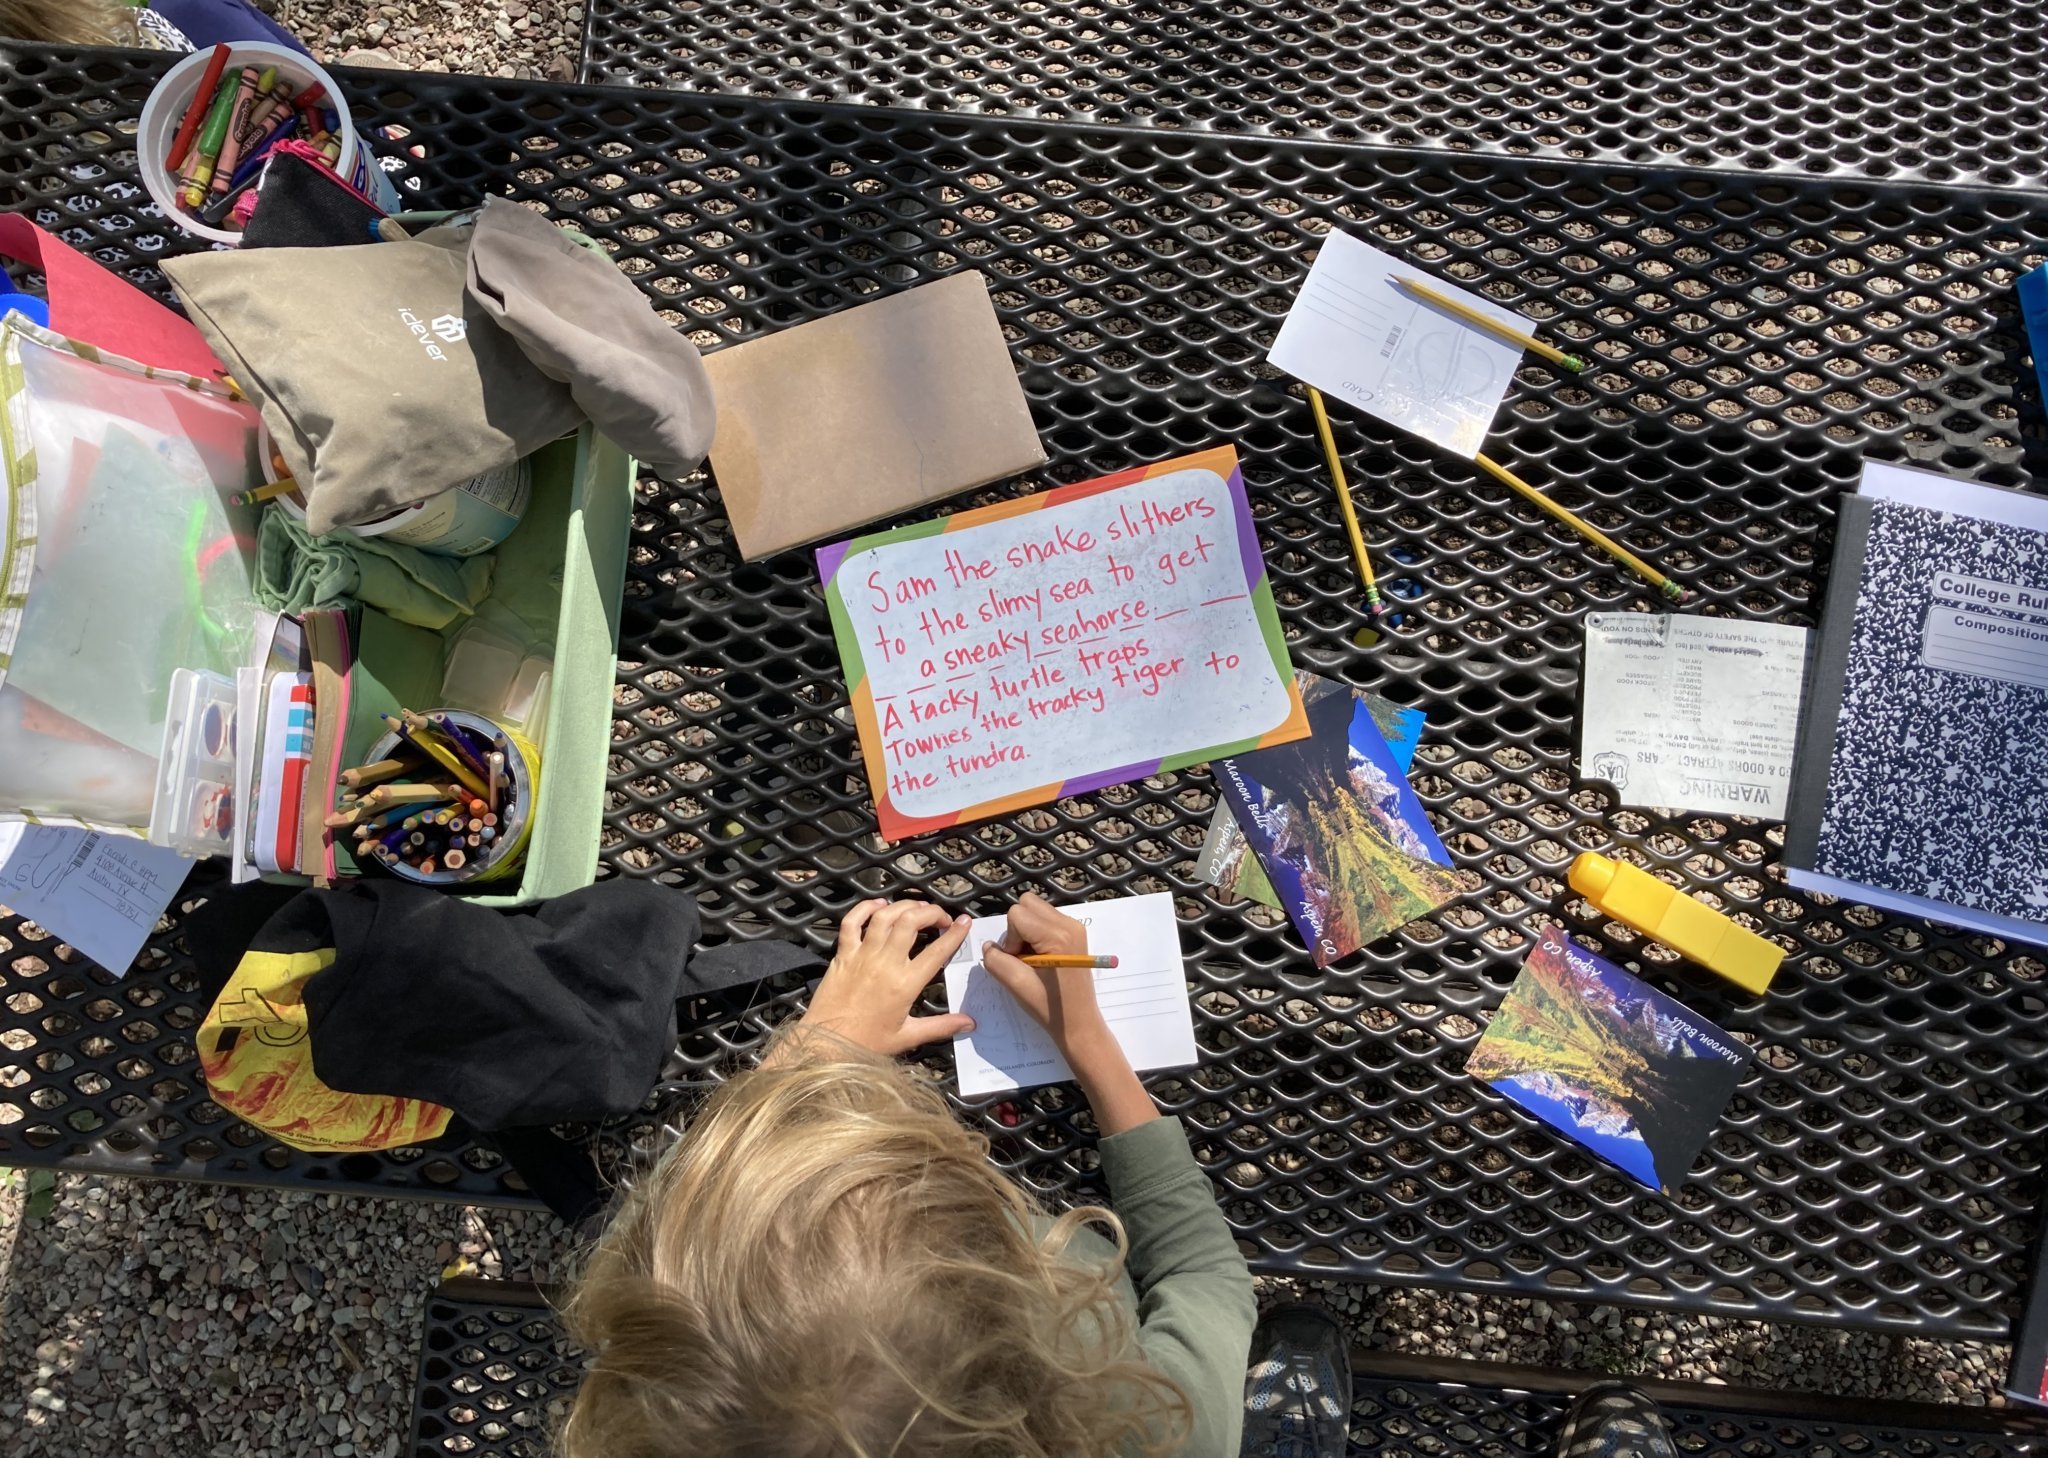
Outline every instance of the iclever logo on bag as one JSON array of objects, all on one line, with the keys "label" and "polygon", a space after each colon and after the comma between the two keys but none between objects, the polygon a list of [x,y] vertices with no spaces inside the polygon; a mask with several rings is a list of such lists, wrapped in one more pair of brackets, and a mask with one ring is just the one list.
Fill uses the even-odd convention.
[{"label": "iclever logo on bag", "polygon": [[463,341],[466,337],[466,321],[451,314],[440,315],[429,323],[421,321],[413,310],[401,307],[397,312],[400,320],[408,328],[429,357],[437,361],[445,361],[450,357],[429,335],[434,335],[451,344]]}]

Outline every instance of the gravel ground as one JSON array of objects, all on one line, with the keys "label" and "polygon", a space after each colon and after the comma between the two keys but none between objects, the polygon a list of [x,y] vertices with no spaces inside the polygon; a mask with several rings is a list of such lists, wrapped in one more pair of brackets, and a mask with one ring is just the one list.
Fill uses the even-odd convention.
[{"label": "gravel ground", "polygon": [[[23,1456],[123,1453],[130,1458],[396,1458],[406,1437],[423,1302],[444,1268],[466,1262],[483,1274],[559,1279],[570,1255],[559,1227],[547,1217],[422,1203],[235,1190],[178,1183],[64,1176],[41,1204],[19,1171],[0,1181],[0,1429],[18,1434],[4,1449]],[[2003,1344],[1948,1343],[1605,1308],[1321,1282],[1263,1281],[1267,1295],[1318,1299],[1338,1310],[1360,1343],[1394,1350],[1834,1393],[1976,1403],[1992,1401],[2009,1355]],[[565,0],[278,0],[275,11],[327,60],[514,77],[573,77],[583,11]]]},{"label": "gravel ground", "polygon": [[355,64],[386,64],[405,69],[524,78],[574,79],[580,54],[583,7],[577,0],[281,0],[268,7],[322,59]]},{"label": "gravel ground", "polygon": [[[4,1451],[27,1458],[120,1452],[130,1458],[397,1458],[407,1434],[423,1303],[444,1269],[464,1261],[482,1275],[561,1280],[572,1256],[559,1225],[543,1215],[404,1201],[236,1190],[182,1183],[60,1176],[49,1211],[22,1220],[24,1178],[16,1172],[0,1192],[0,1431],[19,1435]],[[1389,1350],[1859,1396],[1981,1403],[1990,1399],[2007,1359],[2004,1346],[1852,1334],[1721,1318],[1686,1318],[1603,1307],[1313,1281],[1262,1280],[1268,1299],[1315,1299],[1340,1313],[1359,1344]]]}]

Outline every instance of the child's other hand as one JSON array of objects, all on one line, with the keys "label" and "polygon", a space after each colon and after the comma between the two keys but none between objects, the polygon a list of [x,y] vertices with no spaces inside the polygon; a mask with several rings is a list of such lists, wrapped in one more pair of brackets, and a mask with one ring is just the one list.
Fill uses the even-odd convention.
[{"label": "child's other hand", "polygon": [[[964,1015],[912,1016],[911,1011],[921,991],[938,976],[968,935],[971,920],[965,916],[954,918],[927,902],[870,900],[857,904],[841,922],[837,950],[799,1026],[827,1029],[865,1048],[891,1056],[972,1030],[972,1020]],[[942,932],[922,953],[912,954],[917,937],[926,930]]]},{"label": "child's other hand", "polygon": [[992,976],[1044,1027],[1072,1066],[1075,1051],[1085,1051],[1091,1043],[1107,1037],[1107,1029],[1096,998],[1093,968],[1035,968],[1019,959],[1028,954],[1086,955],[1089,950],[1086,928],[1036,895],[1028,892],[1009,911],[1007,932],[1000,942],[988,943],[982,949],[983,964]]}]

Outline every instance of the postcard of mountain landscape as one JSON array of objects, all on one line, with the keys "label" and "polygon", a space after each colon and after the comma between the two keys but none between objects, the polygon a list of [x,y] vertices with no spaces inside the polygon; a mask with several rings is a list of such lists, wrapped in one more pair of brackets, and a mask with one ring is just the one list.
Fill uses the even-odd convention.
[{"label": "postcard of mountain landscape", "polygon": [[1750,1059],[1737,1040],[1635,976],[1575,946],[1554,925],[1547,927],[1467,1062],[1467,1070],[1516,1104],[1654,1189],[1668,1190],[1683,1177],[1712,1134]]},{"label": "postcard of mountain landscape", "polygon": [[1224,796],[1318,967],[1323,967],[1454,899],[1461,883],[1375,719],[1372,707],[1346,685],[1302,674],[1302,696],[1311,726],[1310,738],[1223,759],[1217,763]]},{"label": "postcard of mountain landscape", "polygon": [[[1257,855],[1253,852],[1226,801],[1219,801],[1194,870],[1197,877],[1236,897],[1252,900],[1279,909],[1283,905]],[[1427,717],[1422,709],[1402,706],[1380,695],[1354,687],[1348,691],[1367,709],[1404,776],[1412,764]],[[1299,669],[1294,674],[1305,705],[1324,693],[1343,687]]]}]

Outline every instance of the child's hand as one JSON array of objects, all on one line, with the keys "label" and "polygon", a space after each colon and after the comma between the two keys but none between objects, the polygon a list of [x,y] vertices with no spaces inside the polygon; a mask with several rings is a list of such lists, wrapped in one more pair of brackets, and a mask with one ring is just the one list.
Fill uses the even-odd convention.
[{"label": "child's hand", "polygon": [[[858,903],[841,922],[837,950],[799,1026],[827,1029],[860,1046],[891,1056],[972,1030],[972,1020],[964,1015],[912,1016],[910,1012],[922,990],[938,975],[965,939],[972,921],[967,917],[952,918],[935,906],[923,902],[871,900]],[[923,952],[911,955],[919,933],[944,930]]]},{"label": "child's hand", "polygon": [[1156,1108],[1103,1017],[1096,995],[1095,968],[1035,968],[1019,960],[1021,954],[1088,954],[1087,928],[1029,892],[1010,910],[1007,931],[1001,942],[983,945],[981,959],[988,972],[1045,1028],[1094,1107],[1098,1126],[1105,1135],[1119,1133],[1159,1116]]},{"label": "child's hand", "polygon": [[1010,909],[1006,934],[999,942],[984,944],[982,958],[989,973],[1045,1028],[1070,1065],[1075,1063],[1071,1052],[1108,1036],[1096,998],[1093,968],[1035,968],[1019,960],[1025,954],[1086,955],[1089,951],[1086,928],[1033,893],[1028,893]]}]

